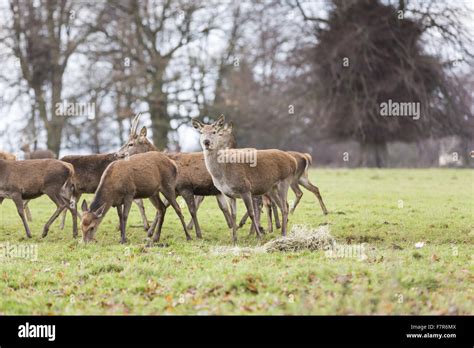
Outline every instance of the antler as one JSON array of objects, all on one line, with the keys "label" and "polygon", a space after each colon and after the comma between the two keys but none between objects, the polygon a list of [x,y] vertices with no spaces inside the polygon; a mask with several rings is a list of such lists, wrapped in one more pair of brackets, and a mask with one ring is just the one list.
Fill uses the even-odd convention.
[{"label": "antler", "polygon": [[141,113],[138,113],[134,118],[132,121],[132,124],[130,134],[131,136],[136,135],[136,133],[138,125],[139,120],[141,116]]}]

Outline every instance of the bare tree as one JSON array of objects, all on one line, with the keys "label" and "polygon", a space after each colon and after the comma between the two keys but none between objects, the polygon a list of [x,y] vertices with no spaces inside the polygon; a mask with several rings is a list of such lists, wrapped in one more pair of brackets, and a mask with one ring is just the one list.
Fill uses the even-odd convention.
[{"label": "bare tree", "polygon": [[[96,5],[92,4],[85,5],[66,0],[49,0],[33,1],[11,0],[10,5],[12,20],[9,30],[9,44],[21,67],[22,78],[27,82],[28,88],[32,91],[34,108],[38,113],[39,117],[47,132],[47,147],[58,154],[60,150],[62,130],[66,119],[55,115],[56,105],[62,101],[63,83],[63,77],[70,58],[81,44],[85,43],[92,32],[94,32],[95,22],[99,21],[104,11],[96,9]],[[88,22],[83,19],[91,17],[92,21]],[[79,16],[80,12],[84,12],[84,16]]]}]

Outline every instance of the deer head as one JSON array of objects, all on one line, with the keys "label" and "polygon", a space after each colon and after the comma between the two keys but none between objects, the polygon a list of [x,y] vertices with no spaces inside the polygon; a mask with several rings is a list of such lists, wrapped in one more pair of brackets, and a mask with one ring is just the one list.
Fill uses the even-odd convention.
[{"label": "deer head", "polygon": [[87,203],[84,199],[81,207],[83,212],[81,222],[81,227],[83,235],[83,241],[88,242],[94,239],[96,233],[104,214],[105,208],[105,203],[100,207],[94,211],[89,210]]},{"label": "deer head", "polygon": [[156,148],[147,138],[147,127],[142,127],[139,135],[136,132],[140,115],[139,113],[134,119],[132,123],[132,126],[128,141],[115,153],[115,158],[124,158],[135,154],[147,152],[156,150]]},{"label": "deer head", "polygon": [[222,114],[214,123],[210,124],[204,124],[196,119],[192,120],[193,127],[197,129],[201,133],[200,139],[200,143],[202,147],[205,151],[210,151],[217,150],[225,148],[233,147],[235,142],[232,132],[233,128],[232,122],[225,124],[225,118]]}]

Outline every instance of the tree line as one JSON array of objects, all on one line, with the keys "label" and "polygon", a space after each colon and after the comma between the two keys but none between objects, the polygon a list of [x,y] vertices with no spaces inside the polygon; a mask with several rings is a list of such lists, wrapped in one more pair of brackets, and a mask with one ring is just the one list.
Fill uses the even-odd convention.
[{"label": "tree line", "polygon": [[[472,36],[466,24],[471,9],[464,3],[453,4],[440,1],[327,0],[323,1],[279,0],[234,2],[221,0],[151,0],[145,1],[117,0],[76,2],[71,0],[10,0],[3,4],[0,34],[0,50],[4,63],[0,69],[0,81],[3,92],[2,114],[8,112],[14,103],[21,105],[22,135],[34,139],[57,154],[64,149],[86,148],[97,153],[107,151],[124,142],[132,118],[137,111],[147,114],[154,144],[160,149],[180,150],[177,130],[196,116],[207,121],[222,114],[235,122],[239,146],[291,149],[313,153],[327,142],[357,144],[347,146],[349,152],[358,152],[358,164],[369,166],[387,166],[388,145],[396,142],[418,144],[454,135],[461,141],[466,164],[474,132],[472,109]],[[82,104],[93,106],[92,115],[58,115],[58,105]],[[382,116],[381,107],[389,105],[404,111],[405,104],[419,108],[419,114]],[[333,155],[341,156],[342,146]]]}]

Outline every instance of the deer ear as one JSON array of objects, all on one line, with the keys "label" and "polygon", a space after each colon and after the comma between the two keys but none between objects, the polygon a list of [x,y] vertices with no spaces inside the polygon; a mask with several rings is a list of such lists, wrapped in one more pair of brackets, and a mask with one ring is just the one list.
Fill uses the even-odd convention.
[{"label": "deer ear", "polygon": [[105,210],[105,202],[103,205],[94,212],[94,215],[98,218],[102,217],[103,214]]},{"label": "deer ear", "polygon": [[88,208],[86,200],[84,199],[81,206],[82,212],[87,212],[88,210]]},{"label": "deer ear", "polygon": [[231,121],[225,125],[224,128],[226,130],[230,132],[232,132],[233,128],[233,122]]},{"label": "deer ear", "polygon": [[201,130],[204,126],[204,124],[197,119],[195,118],[192,119],[192,124],[194,128],[200,131],[201,131]]},{"label": "deer ear", "polygon": [[218,119],[214,122],[213,127],[218,128],[220,128],[224,126],[225,120],[225,116],[222,114],[221,114]]},{"label": "deer ear", "polygon": [[144,125],[144,128],[143,126],[140,132],[140,136],[146,138],[147,134],[147,129]]}]

